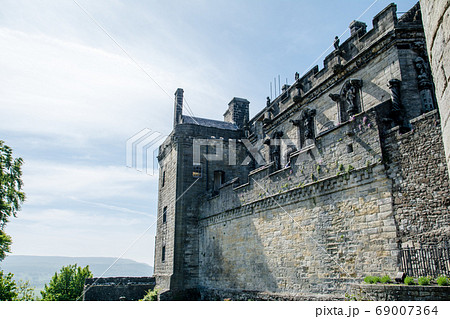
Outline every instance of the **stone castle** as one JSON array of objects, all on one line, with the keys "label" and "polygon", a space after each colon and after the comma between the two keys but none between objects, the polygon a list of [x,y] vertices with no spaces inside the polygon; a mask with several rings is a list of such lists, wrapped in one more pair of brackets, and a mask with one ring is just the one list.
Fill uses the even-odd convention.
[{"label": "stone castle", "polygon": [[399,271],[405,271],[402,250],[406,248],[447,243],[450,236],[450,190],[438,106],[442,96],[436,97],[419,3],[398,19],[395,4],[391,4],[373,18],[373,26],[369,31],[365,23],[354,20],[350,25],[350,37],[341,44],[336,38],[333,51],[325,58],[323,68],[315,67],[302,77],[296,75],[293,85],[284,85],[281,94],[266,104],[253,118],[249,118],[249,100],[234,97],[228,105],[223,122],[183,115],[183,89],[175,92],[174,130],[160,147],[158,158],[160,166],[157,231],[155,243],[155,278],[163,299],[238,299],[247,298],[296,300],[315,299],[341,299],[352,283],[359,282],[367,275],[394,275]]}]

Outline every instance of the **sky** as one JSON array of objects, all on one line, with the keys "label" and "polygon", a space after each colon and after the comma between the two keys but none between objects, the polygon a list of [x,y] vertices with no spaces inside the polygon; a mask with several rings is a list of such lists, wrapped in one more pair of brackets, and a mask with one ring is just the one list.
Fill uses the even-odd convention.
[{"label": "sky", "polygon": [[[27,198],[17,216],[10,221],[5,230],[13,239],[12,254],[19,255],[108,257],[123,257],[153,265],[155,226],[157,211],[157,174],[127,166],[126,142],[145,128],[164,136],[171,132],[173,123],[173,94],[177,88],[184,88],[185,101],[195,116],[221,120],[229,102],[234,96],[249,99],[251,117],[263,108],[272,82],[280,76],[281,84],[293,84],[295,71],[304,74],[316,64],[322,69],[324,56],[331,52],[334,36],[341,36],[341,43],[349,37],[348,26],[355,19],[368,23],[368,30],[372,28],[372,18],[392,1],[381,0],[291,0],[224,0],[161,1],[115,0],[0,0],[0,139],[13,148],[15,156],[24,158],[23,173],[24,188]],[[399,0],[397,4],[399,15],[412,7],[417,1]]]}]

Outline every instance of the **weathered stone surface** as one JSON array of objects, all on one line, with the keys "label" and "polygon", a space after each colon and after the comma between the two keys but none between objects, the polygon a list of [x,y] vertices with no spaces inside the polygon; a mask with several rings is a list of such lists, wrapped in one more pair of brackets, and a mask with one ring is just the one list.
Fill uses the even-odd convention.
[{"label": "weathered stone surface", "polygon": [[142,299],[148,291],[153,289],[156,285],[154,277],[111,277],[107,278],[92,278],[86,279],[85,284],[83,300],[88,301],[136,301]]},{"label": "weathered stone surface", "polygon": [[374,284],[372,285],[366,284],[353,285],[353,295],[357,298],[359,297],[365,300],[384,301],[450,301],[450,287],[446,286],[415,286],[387,284],[388,285],[378,284]]},{"label": "weathered stone surface", "polygon": [[436,96],[438,103],[441,118],[442,128],[442,133],[446,154],[446,158],[449,174],[450,172],[450,91],[449,87],[450,77],[450,55],[447,53],[450,52],[450,0],[420,0],[424,25],[425,34],[427,41],[427,47],[436,90]]},{"label": "weathered stone surface", "polygon": [[[157,234],[155,248],[155,277],[165,299],[223,299],[294,300],[339,299],[367,275],[395,275],[400,269],[400,250],[403,245],[417,243],[433,244],[448,239],[449,219],[449,196],[447,172],[437,111],[432,109],[423,92],[427,85],[425,41],[418,4],[397,20],[396,5],[391,4],[373,19],[373,28],[368,31],[359,23],[351,23],[355,30],[350,37],[326,58],[323,69],[314,68],[291,86],[285,86],[281,95],[270,102],[250,120],[248,116],[248,100],[233,98],[223,121],[178,121],[172,133],[160,148],[159,161],[161,168],[159,191]],[[259,163],[248,151],[248,143],[261,146],[260,154],[267,162]],[[202,139],[201,156],[194,156],[195,142]],[[217,155],[223,149],[223,158],[208,160],[205,156]]]}]

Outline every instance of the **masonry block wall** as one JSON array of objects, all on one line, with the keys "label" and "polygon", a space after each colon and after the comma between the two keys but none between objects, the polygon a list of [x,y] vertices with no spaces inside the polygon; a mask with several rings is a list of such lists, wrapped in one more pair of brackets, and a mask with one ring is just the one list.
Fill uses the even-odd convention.
[{"label": "masonry block wall", "polygon": [[446,160],[450,173],[450,91],[449,87],[450,77],[450,57],[448,52],[450,52],[450,0],[421,0],[422,15],[430,62],[436,89],[436,95],[438,102],[442,125],[442,132],[446,154]]},{"label": "masonry block wall", "polygon": [[[345,293],[349,282],[368,274],[384,271],[393,273],[397,269],[398,255],[395,220],[392,210],[391,181],[387,178],[381,159],[381,146],[375,111],[359,115],[355,119],[319,137],[313,147],[295,155],[290,167],[270,174],[270,167],[265,168],[266,174],[261,169],[250,175],[249,182],[234,189],[234,199],[231,192],[221,192],[218,198],[207,201],[200,209],[199,287],[208,295],[210,290],[246,290],[267,291],[289,295],[301,292],[305,294]],[[346,146],[354,143],[353,151],[349,153]],[[219,203],[225,203],[227,209],[219,210]],[[356,137],[348,132],[358,132]]]},{"label": "masonry block wall", "polygon": [[106,278],[86,278],[83,297],[83,301],[137,301],[144,298],[147,292],[155,287],[156,283],[154,277],[110,277]]},{"label": "masonry block wall", "polygon": [[[171,292],[196,291],[204,299],[253,294],[256,298],[277,299],[316,299],[320,296],[337,300],[349,291],[350,283],[361,280],[367,275],[395,275],[400,266],[400,248],[413,243],[431,244],[447,240],[450,223],[448,216],[448,182],[439,123],[421,22],[420,8],[418,4],[397,20],[396,5],[391,4],[373,18],[373,28],[367,31],[361,22],[351,23],[352,35],[326,57],[322,70],[316,67],[290,86],[285,86],[282,93],[248,121],[248,100],[235,98],[230,103],[223,122],[182,116],[171,135],[160,149],[161,175],[170,176],[171,183],[160,187],[159,217],[167,209],[167,221],[162,224],[158,221],[155,268],[158,286]],[[259,161],[247,150],[248,142],[257,146],[264,161]],[[200,156],[195,160],[195,144],[199,139],[204,142],[198,149]],[[223,156],[212,160],[219,150],[223,150]],[[163,262],[161,256],[164,245],[167,256]]]},{"label": "masonry block wall", "polygon": [[384,157],[389,177],[393,182],[393,189],[392,193],[396,225],[398,229],[398,239],[403,247],[408,247],[424,245],[434,245],[450,241],[450,191],[438,111],[434,110],[412,120],[412,130],[404,134],[399,134],[398,128],[390,129],[383,137]]}]

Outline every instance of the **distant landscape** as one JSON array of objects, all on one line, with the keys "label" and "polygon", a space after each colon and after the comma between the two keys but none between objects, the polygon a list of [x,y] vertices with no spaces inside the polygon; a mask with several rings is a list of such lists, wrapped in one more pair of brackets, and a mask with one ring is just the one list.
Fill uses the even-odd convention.
[{"label": "distant landscape", "polygon": [[[95,278],[101,276],[116,259],[112,257],[73,257],[51,256],[37,256],[15,255],[10,255],[0,262],[0,269],[7,273],[12,272],[16,281],[21,280],[30,282],[30,285],[36,288],[37,295],[50,280],[52,276],[64,266],[71,264],[76,264],[82,267],[88,265]],[[141,277],[153,275],[153,267],[145,263],[141,263],[128,259],[120,259],[101,277]]]}]

